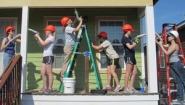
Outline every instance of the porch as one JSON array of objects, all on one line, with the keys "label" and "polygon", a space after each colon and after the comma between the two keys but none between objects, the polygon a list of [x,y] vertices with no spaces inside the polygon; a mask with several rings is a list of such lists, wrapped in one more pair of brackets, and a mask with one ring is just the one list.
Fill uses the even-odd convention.
[{"label": "porch", "polygon": [[[31,90],[31,88],[35,88],[40,89],[43,83],[39,83],[40,87],[35,86],[35,81],[39,79],[40,75],[39,76],[40,65],[42,54],[42,50],[37,46],[33,46],[34,42],[33,36],[29,35],[27,28],[31,27],[38,29],[39,32],[43,32],[43,28],[48,21],[44,17],[51,16],[48,18],[53,18],[53,16],[61,16],[60,11],[63,11],[64,15],[71,15],[73,11],[74,5],[70,6],[70,8],[64,6],[60,8],[56,8],[56,2],[48,7],[44,6],[38,8],[38,5],[34,5],[30,6],[21,6],[16,12],[18,16],[21,21],[18,21],[19,25],[18,29],[21,30],[21,34],[23,34],[22,39],[21,46],[21,50],[20,52],[22,57],[21,88],[21,105],[46,105],[57,104],[55,105],[63,104],[72,105],[76,104],[83,105],[90,105],[95,104],[100,105],[111,105],[116,103],[118,105],[126,104],[139,105],[148,105],[149,102],[152,105],[158,105],[159,96],[157,86],[157,81],[156,68],[154,65],[156,64],[155,59],[155,54],[153,50],[154,44],[150,39],[154,39],[153,33],[155,33],[154,29],[153,8],[151,1],[150,1],[149,5],[145,5],[147,4],[140,1],[138,5],[136,4],[130,3],[128,8],[128,5],[122,6],[122,3],[114,2],[117,4],[112,4],[109,2],[102,7],[99,3],[98,9],[96,3],[94,2],[92,7],[87,7],[80,5],[79,6],[81,9],[80,15],[86,15],[91,18],[89,18],[88,28],[94,29],[90,31],[91,39],[95,39],[95,35],[100,31],[97,27],[99,23],[97,22],[107,16],[109,18],[105,18],[108,20],[112,19],[111,21],[116,19],[119,20],[125,20],[121,23],[128,22],[135,25],[136,29],[136,34],[141,34],[143,26],[142,25],[142,20],[143,16],[146,16],[146,26],[151,26],[147,28],[147,44],[149,41],[148,55],[152,57],[148,60],[148,71],[149,69],[148,76],[148,92],[140,94],[124,94],[122,91],[117,93],[110,91],[105,95],[91,94],[90,93],[86,94],[80,92],[76,92],[76,93],[72,95],[59,93],[57,90],[49,94],[44,94],[36,92],[39,90]],[[137,78],[139,82],[138,81],[137,88],[145,86],[145,74],[143,50],[140,46],[137,49],[137,57],[139,60],[139,64],[140,77]],[[56,81],[54,89],[57,89],[60,82]],[[125,73],[124,70],[120,70],[118,74],[121,75]],[[96,83],[91,84],[91,88],[96,88]],[[78,86],[84,84],[84,80],[80,78],[79,80],[83,81],[80,85],[79,83]],[[84,64],[80,62],[81,63],[77,66],[82,65],[79,69],[83,68]],[[124,18],[124,16],[129,17],[130,20]],[[103,71],[103,77],[105,77],[105,71]],[[82,50],[87,49],[84,45]],[[95,18],[98,16],[99,20]],[[30,88],[28,92],[27,88]],[[32,66],[29,65],[31,62]],[[33,0],[35,3],[37,1]],[[47,13],[44,11],[49,11]],[[33,18],[28,18],[31,16]],[[94,81],[94,77],[92,80]],[[104,82],[106,81],[104,78]],[[38,2],[41,3],[41,1]]]}]

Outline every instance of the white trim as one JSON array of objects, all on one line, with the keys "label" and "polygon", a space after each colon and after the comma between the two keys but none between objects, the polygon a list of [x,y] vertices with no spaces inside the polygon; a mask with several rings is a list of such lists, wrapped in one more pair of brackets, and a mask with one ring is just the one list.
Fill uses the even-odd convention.
[{"label": "white trim", "polygon": [[29,13],[29,7],[27,6],[23,6],[22,9],[22,17],[21,32],[22,35],[21,36],[22,41],[21,39],[21,49],[20,53],[21,51],[22,61],[22,71],[21,86],[21,93],[24,93],[26,89],[26,73],[27,69],[26,71],[27,59],[27,41],[28,35],[27,37],[28,30],[27,32],[28,27]]},{"label": "white trim", "polygon": [[21,101],[21,105],[114,105],[112,104],[117,105],[158,105],[159,95],[155,94],[149,95],[24,95],[23,93],[23,98]]},{"label": "white trim", "polygon": [[[145,61],[144,48],[144,41],[142,37],[141,42],[141,62],[142,76],[142,87],[145,87],[146,83],[145,70]],[[142,23],[142,18],[140,18],[140,34],[144,33],[143,32],[143,23],[142,25],[143,21]]]},{"label": "white trim", "polygon": [[156,93],[158,92],[157,85],[157,67],[156,60],[157,62],[156,57],[156,49],[155,36],[155,32],[154,17],[154,13],[153,6],[147,6],[145,7],[146,21],[146,32],[147,36],[146,40],[147,44],[147,63],[148,79],[148,92],[151,93]]}]

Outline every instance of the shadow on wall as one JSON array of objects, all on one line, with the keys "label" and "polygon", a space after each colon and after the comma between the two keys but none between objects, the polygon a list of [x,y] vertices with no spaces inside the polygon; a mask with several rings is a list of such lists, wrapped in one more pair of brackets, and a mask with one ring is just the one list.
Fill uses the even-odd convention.
[{"label": "shadow on wall", "polygon": [[142,77],[141,70],[140,71],[137,67],[137,74],[135,80],[135,81],[134,85],[135,84],[134,86],[135,88],[140,90],[140,86],[141,88],[140,83],[142,86],[142,78],[139,77]]},{"label": "shadow on wall", "polygon": [[[31,62],[30,61],[27,65],[27,86],[28,84],[27,89],[29,90],[38,89],[39,85],[38,82],[42,81],[42,76],[41,78],[40,70],[36,70],[36,65],[35,65]],[[55,79],[56,77],[56,80],[60,81],[60,74],[56,73],[53,73],[54,77]],[[39,74],[40,76],[40,78],[36,79],[35,76],[35,74]],[[41,85],[40,87],[42,87]]]},{"label": "shadow on wall", "polygon": [[34,74],[37,73],[41,73],[36,70],[36,65],[35,65],[31,62],[30,61],[27,65],[27,74],[28,72],[27,76],[27,80],[28,88],[27,86],[28,90],[35,89],[37,89],[39,86],[36,81],[37,81]]}]

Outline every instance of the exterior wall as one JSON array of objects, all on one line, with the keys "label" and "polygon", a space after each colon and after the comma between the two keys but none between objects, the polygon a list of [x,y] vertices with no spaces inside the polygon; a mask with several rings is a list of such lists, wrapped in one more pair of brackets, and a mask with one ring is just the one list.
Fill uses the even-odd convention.
[{"label": "exterior wall", "polygon": [[181,44],[183,49],[184,55],[185,53],[185,25],[183,26],[179,29],[178,28],[179,35],[181,42]]},{"label": "exterior wall", "polygon": [[78,0],[78,2],[74,2],[73,0],[68,0],[64,1],[64,0],[63,1],[59,0],[28,0],[7,0],[9,1],[5,1],[0,4],[0,7],[20,7],[25,5],[33,7],[37,7],[41,8],[42,6],[42,8],[47,7],[63,7],[67,8],[72,7],[95,7],[99,6],[102,7],[106,6],[115,7],[124,7],[122,6],[131,7],[136,7],[149,5],[152,6],[153,4],[153,0],[137,0],[137,2],[135,2],[135,0],[124,1],[122,0],[113,0],[115,1],[109,0],[95,0],[91,1],[87,0]]},{"label": "exterior wall", "polygon": [[[139,20],[137,16],[137,9],[77,9],[81,16],[87,16],[88,18],[88,23],[86,24],[88,28],[89,38],[93,40],[97,34],[95,27],[96,26],[95,17],[98,16],[126,16],[127,18],[126,22],[132,24],[135,30],[135,31],[132,36],[133,37],[141,32],[140,31],[140,25]],[[38,89],[42,88],[42,80],[40,74],[41,65],[42,59],[42,48],[39,47],[35,40],[33,36],[33,33],[29,32],[28,35],[28,42],[27,69],[27,89]],[[52,9],[30,9],[29,18],[29,27],[35,29],[40,32],[41,37],[44,38],[44,32],[45,24],[44,17],[47,16],[74,16],[74,9],[58,9],[54,8]],[[84,89],[84,77],[85,79],[84,72],[84,57],[80,55],[78,55],[77,63],[76,63],[74,75],[72,75],[76,77],[76,90],[80,90]],[[21,9],[2,9],[4,10],[0,10],[0,16],[3,17],[18,17],[18,30],[20,33],[21,19]],[[140,78],[141,78],[141,61],[140,46],[137,46],[136,51],[136,57],[138,68],[139,69],[138,74],[136,78],[135,85],[136,88],[139,88],[142,82]],[[59,75],[60,70],[54,70],[54,84],[53,88],[58,90],[59,86],[60,86]],[[94,88],[95,89],[97,87],[93,70],[90,70],[89,82],[90,88],[90,89]],[[126,70],[120,71],[117,70],[118,76],[119,76],[121,85],[125,84],[123,80],[125,71]],[[105,84],[106,86],[107,78],[105,71],[100,70],[102,82],[104,86]],[[80,51],[82,52],[88,50],[87,46],[80,46],[79,52]],[[85,36],[82,41],[81,45],[86,45],[86,41]],[[19,52],[19,46],[18,48],[17,46],[18,50]]]}]

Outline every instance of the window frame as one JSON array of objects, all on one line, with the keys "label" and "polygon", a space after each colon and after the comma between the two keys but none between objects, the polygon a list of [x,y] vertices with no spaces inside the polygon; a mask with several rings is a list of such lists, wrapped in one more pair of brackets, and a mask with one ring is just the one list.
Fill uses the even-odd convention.
[{"label": "window frame", "polygon": [[[160,68],[165,68],[166,65],[165,60],[165,55],[163,51],[162,50],[161,60],[160,58],[161,63],[160,61]],[[162,63],[161,62],[163,61],[164,66],[161,65]],[[159,58],[160,56],[160,50],[158,52],[159,54]]]},{"label": "window frame", "polygon": [[[18,21],[18,17],[0,17],[0,21],[13,21],[13,25],[14,23],[13,27],[16,29],[14,35],[15,37],[17,34],[17,29]],[[0,67],[1,71],[2,69],[1,67],[4,67],[3,66],[3,61],[3,57],[0,57],[2,59],[0,59],[2,64],[1,63],[0,66],[1,64],[2,66],[1,65]],[[15,43],[15,53],[17,52],[16,45],[17,47],[17,43]],[[0,55],[4,56],[3,55],[3,52],[5,51],[0,51]],[[2,40],[5,36],[1,37],[0,38],[2,38]],[[4,33],[5,31],[6,27],[5,26]],[[0,42],[0,46],[1,44],[3,42]],[[1,73],[1,72],[0,70],[0,75]],[[4,35],[5,35],[6,34],[4,34]]]},{"label": "window frame", "polygon": [[[63,16],[44,16],[44,27],[46,27],[46,24],[47,26],[49,21],[55,21],[53,22],[58,21],[60,21]],[[65,44],[59,44],[55,43],[54,46],[55,47],[56,46],[60,46],[64,47]],[[61,70],[62,66],[63,61],[62,63],[61,61],[61,67],[59,68],[55,68],[53,67],[54,70]],[[56,57],[61,57],[63,56],[58,56],[54,55],[54,59]],[[68,17],[75,18],[75,16],[74,16],[70,16]],[[44,38],[46,38],[44,34],[43,37]],[[43,33],[46,33],[44,31],[43,29]],[[62,33],[62,28],[61,31]],[[44,49],[43,48],[43,50],[44,50]]]},{"label": "window frame", "polygon": [[[98,16],[94,17],[96,18],[96,26],[95,30],[96,28],[95,33],[96,33],[95,36],[96,42],[99,43],[99,40],[98,42],[97,37],[99,30],[100,22],[103,21],[123,21],[123,25],[125,23],[127,23],[127,17],[125,16]],[[101,68],[101,63],[99,62],[100,60],[101,54],[100,53],[96,53],[96,55],[95,56],[99,59],[97,60],[96,61],[98,65],[98,69],[102,71],[104,71],[108,69],[106,68]],[[118,69],[115,70],[120,70],[125,71],[126,69],[126,65],[124,61],[124,68]],[[112,44],[112,46],[122,46],[122,44]]]}]

